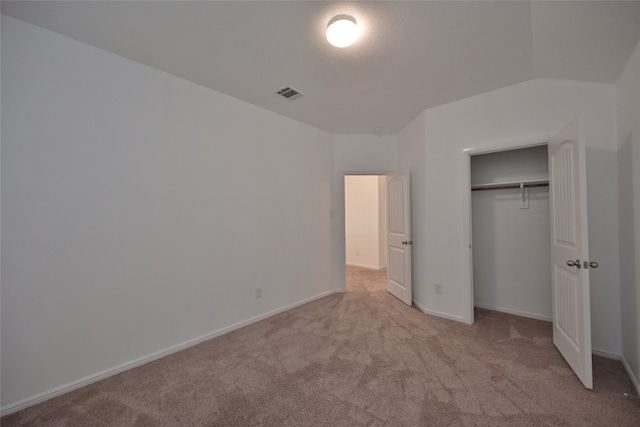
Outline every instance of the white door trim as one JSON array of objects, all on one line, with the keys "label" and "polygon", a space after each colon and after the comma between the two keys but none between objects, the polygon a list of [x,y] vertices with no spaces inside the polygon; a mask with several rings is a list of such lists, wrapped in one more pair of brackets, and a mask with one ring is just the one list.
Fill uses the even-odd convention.
[{"label": "white door trim", "polygon": [[483,154],[510,150],[524,148],[546,144],[555,134],[546,134],[518,140],[504,141],[504,142],[477,147],[473,147],[466,148],[461,151],[462,173],[462,195],[463,239],[462,243],[463,253],[467,254],[462,261],[464,281],[463,287],[464,307],[465,307],[464,318],[465,323],[470,324],[474,323],[473,271],[472,254],[471,250],[472,244],[471,209],[471,190],[470,173],[471,169],[470,160],[472,155]]}]

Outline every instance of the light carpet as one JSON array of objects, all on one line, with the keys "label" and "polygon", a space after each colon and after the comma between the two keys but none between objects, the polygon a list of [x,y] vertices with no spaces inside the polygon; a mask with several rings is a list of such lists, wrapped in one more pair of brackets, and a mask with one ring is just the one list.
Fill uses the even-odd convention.
[{"label": "light carpet", "polygon": [[385,291],[385,272],[348,267],[348,293],[331,295],[166,357],[2,418],[2,426],[34,425],[43,426],[255,426],[589,426],[640,426],[640,403],[622,395],[635,392],[620,362],[594,356],[594,391],[586,390],[553,346],[550,323],[479,309],[473,326],[430,316],[405,305]]}]

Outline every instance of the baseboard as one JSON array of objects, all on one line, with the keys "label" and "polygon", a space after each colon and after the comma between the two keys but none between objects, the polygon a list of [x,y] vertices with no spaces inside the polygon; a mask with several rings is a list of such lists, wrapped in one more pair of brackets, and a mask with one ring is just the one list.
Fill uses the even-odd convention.
[{"label": "baseboard", "polygon": [[142,365],[204,342],[211,339],[283,312],[335,293],[335,291],[331,290],[272,311],[250,318],[246,320],[174,346],[168,348],[97,373],[52,389],[36,395],[5,406],[0,409],[0,416],[4,416],[10,414],[53,398],[128,370]]},{"label": "baseboard", "polygon": [[372,265],[359,264],[350,262],[346,262],[346,265],[349,266],[362,268],[379,271],[384,269],[387,267],[370,266]]},{"label": "baseboard", "polygon": [[632,382],[635,389],[636,395],[636,396],[640,396],[640,384],[638,380],[634,374],[630,366],[623,355],[620,358],[620,359],[628,375]]},{"label": "baseboard", "polygon": [[539,320],[550,322],[552,321],[552,317],[543,315],[536,314],[515,310],[479,303],[474,303],[474,306],[482,309],[486,309],[505,313],[534,319]]},{"label": "baseboard", "polygon": [[592,354],[598,356],[618,361],[621,361],[622,357],[620,354],[613,353],[609,351],[595,348],[592,347]]},{"label": "baseboard", "polygon": [[428,309],[421,305],[421,304],[414,300],[413,303],[419,310],[426,314],[451,320],[459,322],[466,323],[465,317],[453,315],[433,310]]}]

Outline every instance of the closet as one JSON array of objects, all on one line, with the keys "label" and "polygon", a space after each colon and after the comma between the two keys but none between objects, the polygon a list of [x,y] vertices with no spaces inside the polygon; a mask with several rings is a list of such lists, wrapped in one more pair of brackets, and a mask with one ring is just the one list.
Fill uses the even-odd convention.
[{"label": "closet", "polygon": [[474,306],[551,321],[551,281],[548,161],[546,145],[531,147],[471,156],[471,181],[473,284]]}]

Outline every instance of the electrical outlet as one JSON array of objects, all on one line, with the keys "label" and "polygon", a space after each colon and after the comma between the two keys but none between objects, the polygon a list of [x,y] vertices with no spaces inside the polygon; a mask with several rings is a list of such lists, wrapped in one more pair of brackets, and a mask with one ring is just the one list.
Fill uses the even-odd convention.
[{"label": "electrical outlet", "polygon": [[435,285],[435,294],[440,295],[442,295],[442,286],[440,285]]},{"label": "electrical outlet", "polygon": [[262,296],[262,289],[263,288],[259,287],[257,288],[256,289],[256,298],[261,298]]}]

